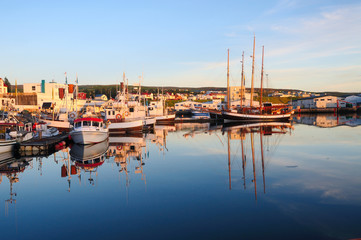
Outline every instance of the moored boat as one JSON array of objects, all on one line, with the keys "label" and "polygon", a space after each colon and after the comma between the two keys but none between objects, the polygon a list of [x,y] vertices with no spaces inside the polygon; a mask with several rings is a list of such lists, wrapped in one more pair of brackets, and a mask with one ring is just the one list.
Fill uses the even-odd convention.
[{"label": "moored boat", "polygon": [[94,117],[86,117],[84,118],[79,118],[75,120],[74,121],[74,127],[70,134],[74,142],[78,144],[93,144],[98,143],[104,141],[108,138],[109,134],[108,124],[104,123],[103,119]]}]

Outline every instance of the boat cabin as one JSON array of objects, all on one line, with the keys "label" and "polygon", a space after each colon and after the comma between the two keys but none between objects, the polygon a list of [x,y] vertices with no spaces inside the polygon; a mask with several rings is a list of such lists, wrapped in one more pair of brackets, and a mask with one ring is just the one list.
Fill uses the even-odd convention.
[{"label": "boat cabin", "polygon": [[103,121],[102,119],[98,118],[92,118],[88,117],[90,118],[82,118],[74,120],[74,128],[88,127],[105,128],[106,128],[106,126]]}]

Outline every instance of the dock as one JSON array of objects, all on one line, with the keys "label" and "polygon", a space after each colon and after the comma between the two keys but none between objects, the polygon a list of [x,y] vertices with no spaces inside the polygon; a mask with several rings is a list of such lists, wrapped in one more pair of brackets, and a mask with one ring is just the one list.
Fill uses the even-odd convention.
[{"label": "dock", "polygon": [[[56,136],[49,137],[38,139],[40,138],[36,138],[25,141],[18,144],[15,148],[15,152],[19,154],[21,155],[19,156],[29,156],[46,155],[48,154],[56,151],[59,144],[62,145],[69,143],[69,133],[63,133]],[[65,144],[62,143],[65,142]]]}]

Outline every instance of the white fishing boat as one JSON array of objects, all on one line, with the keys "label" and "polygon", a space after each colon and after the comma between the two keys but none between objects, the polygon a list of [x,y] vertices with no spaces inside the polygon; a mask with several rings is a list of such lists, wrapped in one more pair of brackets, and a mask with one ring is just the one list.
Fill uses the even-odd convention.
[{"label": "white fishing boat", "polygon": [[74,120],[74,127],[70,134],[74,142],[78,144],[93,144],[98,143],[104,141],[108,138],[109,134],[109,132],[108,125],[103,122],[103,119],[94,117],[83,117],[85,118],[81,118]]},{"label": "white fishing boat", "polygon": [[45,137],[50,137],[55,136],[59,134],[59,130],[57,128],[53,127],[49,127],[49,124],[45,122],[34,123],[35,129],[35,130],[39,135],[40,137],[40,134],[42,138]]},{"label": "white fishing boat", "polygon": [[143,120],[136,120],[134,121],[127,121],[111,122],[111,124],[109,126],[109,132],[114,133],[133,132],[142,130],[144,124]]},{"label": "white fishing boat", "polygon": [[23,141],[29,140],[33,138],[33,135],[31,131],[31,124],[32,123],[28,124],[19,123],[15,125],[13,124],[6,125],[2,124],[1,127],[4,131],[4,133],[0,134],[0,153],[12,151],[15,144],[16,144]]}]

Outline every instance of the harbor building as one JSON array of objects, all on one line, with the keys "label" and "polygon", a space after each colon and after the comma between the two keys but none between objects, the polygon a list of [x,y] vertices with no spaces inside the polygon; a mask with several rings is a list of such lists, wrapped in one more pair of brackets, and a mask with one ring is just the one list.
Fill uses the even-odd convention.
[{"label": "harbor building", "polygon": [[5,83],[5,82],[1,77],[0,79],[0,94],[4,94],[8,93],[8,87]]},{"label": "harbor building", "polygon": [[347,103],[340,98],[336,96],[321,96],[319,97],[311,97],[294,100],[292,103],[293,108],[296,109],[316,109],[335,108],[345,108]]}]

